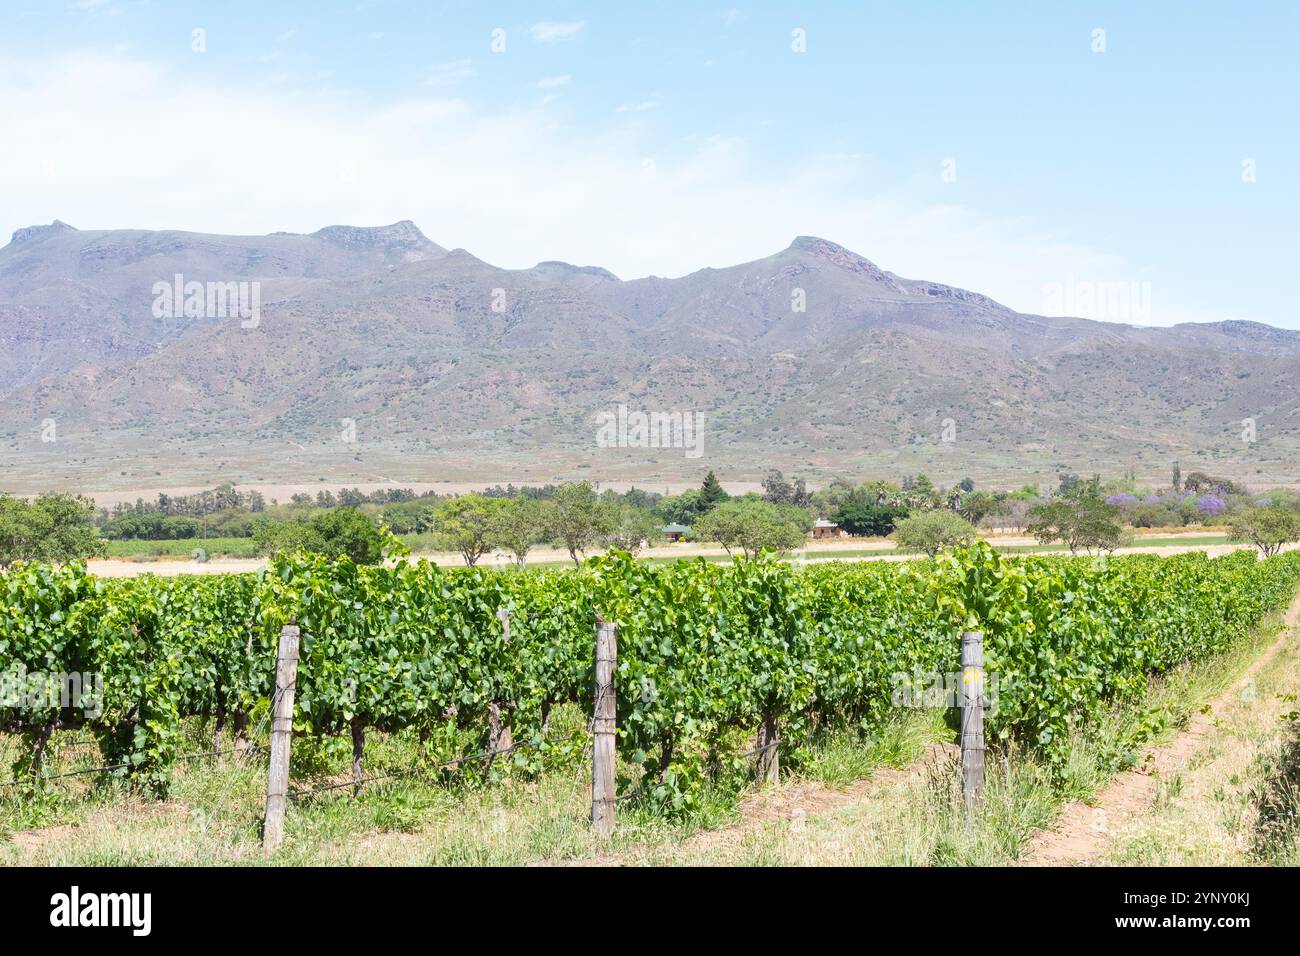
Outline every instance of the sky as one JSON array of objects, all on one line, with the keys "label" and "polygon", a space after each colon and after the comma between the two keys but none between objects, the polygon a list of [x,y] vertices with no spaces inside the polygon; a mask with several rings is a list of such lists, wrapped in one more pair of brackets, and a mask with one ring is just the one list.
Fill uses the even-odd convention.
[{"label": "sky", "polygon": [[82,229],[137,228],[252,234],[413,220],[431,240],[510,269],[552,259],[606,267],[622,278],[673,276],[765,257],[805,234],[830,239],[901,275],[975,289],[1019,310],[1149,324],[1246,319],[1300,329],[1300,311],[1284,284],[1300,263],[1300,6],[1292,2],[990,3],[539,3],[60,0],[0,0],[0,233],[58,218]]}]

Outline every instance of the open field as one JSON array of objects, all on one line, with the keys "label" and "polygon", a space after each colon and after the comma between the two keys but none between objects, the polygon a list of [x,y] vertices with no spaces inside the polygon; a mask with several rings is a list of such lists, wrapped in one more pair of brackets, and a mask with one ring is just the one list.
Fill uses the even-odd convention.
[{"label": "open field", "polygon": [[138,561],[154,561],[180,557],[194,559],[197,553],[212,557],[229,557],[251,559],[256,557],[256,549],[252,538],[244,537],[200,538],[156,540],[140,540],[130,539],[109,541],[107,551],[110,559]]},{"label": "open field", "polygon": [[[110,542],[110,558],[88,562],[91,572],[106,577],[127,577],[145,573],[160,575],[229,573],[254,571],[266,564],[264,559],[251,556],[251,539],[224,538],[145,542]],[[804,563],[833,560],[906,560],[916,555],[899,550],[887,539],[843,539],[808,542],[805,547],[784,557],[787,562]],[[1251,546],[1230,543],[1225,533],[1172,533],[1162,532],[1135,538],[1133,545],[1118,550],[1128,553],[1172,554],[1201,549],[1213,556]],[[702,557],[709,562],[726,562],[731,559],[719,545],[681,543],[645,549],[637,556],[651,564],[669,563],[685,558]],[[1061,547],[1040,545],[1032,538],[1021,535],[1000,535],[987,538],[997,549],[1006,553],[1063,553]],[[427,550],[428,535],[401,536],[413,549],[413,555],[443,566],[463,566],[463,559],[458,553]],[[528,567],[552,567],[573,566],[567,552],[560,549],[540,546],[529,553]],[[484,556],[480,563],[486,566],[513,567],[513,559],[503,551]],[[204,548],[209,560],[200,563],[189,556],[198,548]]]}]

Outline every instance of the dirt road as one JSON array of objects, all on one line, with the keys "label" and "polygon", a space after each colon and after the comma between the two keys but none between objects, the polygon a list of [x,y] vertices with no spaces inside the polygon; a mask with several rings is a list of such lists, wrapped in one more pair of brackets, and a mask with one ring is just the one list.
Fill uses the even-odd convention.
[{"label": "dirt road", "polygon": [[[153,561],[136,561],[121,559],[94,560],[87,564],[92,572],[103,577],[129,577],[147,573],[163,576],[249,572],[256,571],[266,563],[263,559],[213,559],[203,563],[179,558]],[[812,563],[831,560],[857,561],[876,560],[905,561],[915,556],[891,553],[895,545],[887,540],[859,541],[829,540],[809,542],[805,548],[791,554],[791,559],[797,562]],[[1201,549],[1213,557],[1249,546],[1234,544],[1197,544],[1195,535],[1187,535],[1189,542],[1184,545],[1143,546],[1139,543],[1119,553],[1146,553],[1166,555]],[[726,553],[721,547],[690,543],[682,543],[645,549],[638,556],[648,558],[680,558],[700,556],[723,557]],[[563,566],[571,563],[566,552],[552,548],[539,548],[529,554],[529,566]],[[1038,543],[1028,536],[1013,535],[989,538],[998,547],[1031,547]],[[414,555],[444,566],[461,566],[464,562],[458,553],[421,553]],[[513,562],[507,553],[499,552],[481,559],[484,566],[510,567]],[[1165,540],[1182,535],[1161,533],[1158,537]]]}]

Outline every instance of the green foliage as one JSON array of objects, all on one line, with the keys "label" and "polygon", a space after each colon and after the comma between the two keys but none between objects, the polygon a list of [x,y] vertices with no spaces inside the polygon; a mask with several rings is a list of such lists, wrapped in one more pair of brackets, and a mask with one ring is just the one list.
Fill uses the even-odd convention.
[{"label": "green foliage", "polygon": [[791,505],[802,508],[807,508],[813,503],[813,495],[807,491],[805,479],[798,478],[792,483],[786,480],[780,470],[772,470],[762,482],[764,499],[773,504],[782,505]]},{"label": "green foliage", "polygon": [[974,529],[970,523],[955,513],[945,510],[933,510],[915,514],[897,521],[892,536],[900,548],[910,551],[921,552],[933,558],[940,550],[972,541],[975,537]]},{"label": "green foliage", "polygon": [[702,511],[707,512],[728,499],[729,495],[722,487],[714,472],[710,470],[702,483],[699,493],[699,501]]},{"label": "green foliage", "polygon": [[983,491],[972,491],[961,496],[960,514],[973,525],[977,525],[987,516],[996,512],[1000,503],[993,493]]},{"label": "green foliage", "polygon": [[1233,516],[1230,526],[1230,541],[1249,541],[1259,548],[1265,557],[1277,554],[1284,544],[1300,540],[1300,515],[1278,503],[1244,509]]},{"label": "green foliage", "polygon": [[51,493],[41,495],[31,502],[0,493],[0,569],[19,561],[39,561],[58,563],[99,556],[105,552],[105,545],[90,522],[93,515],[93,501],[78,496]]},{"label": "green foliage", "polygon": [[495,545],[494,539],[501,532],[503,513],[510,503],[505,499],[490,499],[478,494],[465,494],[444,502],[435,510],[434,527],[441,546],[460,553],[467,566],[472,566]]},{"label": "green foliage", "polygon": [[848,501],[833,514],[833,520],[851,535],[860,536],[887,536],[892,533],[897,522],[910,514],[906,508],[895,506],[877,506],[859,501]]},{"label": "green foliage", "polygon": [[491,540],[494,546],[503,548],[513,554],[519,567],[525,567],[528,552],[535,546],[548,540],[550,532],[550,504],[537,499],[521,497],[513,499],[499,499],[501,504],[492,516],[491,527]]},{"label": "green foliage", "polygon": [[254,543],[259,555],[271,555],[298,550],[309,551],[332,557],[345,557],[360,564],[378,564],[388,557],[406,554],[409,549],[383,524],[378,525],[368,516],[352,506],[314,513],[310,518],[298,518],[287,521],[262,520],[254,532]]},{"label": "green foliage", "polygon": [[[998,696],[985,727],[993,746],[1024,745],[1063,774],[1070,736],[1146,690],[1150,677],[1224,650],[1288,600],[1300,578],[1300,551],[1258,561],[1251,553],[1107,558],[1003,557],[981,541],[937,560],[814,565],[799,571],[768,556],[721,565],[698,560],[653,567],[616,551],[567,571],[501,571],[480,567],[442,568],[421,560],[375,566],[300,552],[278,552],[260,574],[96,580],[80,566],[18,565],[0,577],[0,659],[34,670],[84,671],[103,674],[102,710],[94,715],[61,706],[18,707],[0,701],[0,725],[32,736],[54,719],[92,731],[108,762],[125,762],[122,774],[161,792],[178,749],[182,717],[263,709],[273,680],[277,634],[291,618],[303,628],[296,720],[305,733],[334,734],[353,722],[385,730],[484,730],[490,703],[510,714],[515,741],[541,740],[551,711],[562,702],[591,707],[595,615],[618,623],[618,745],[623,756],[646,768],[645,793],[671,811],[691,810],[708,792],[713,767],[738,764],[741,744],[765,717],[777,718],[790,762],[797,766],[809,743],[836,727],[869,730],[898,715],[892,695],[900,674],[956,672],[962,630],[983,630],[988,671],[998,678]],[[509,613],[511,641],[505,641],[501,611]]]},{"label": "green foliage", "polygon": [[789,506],[777,506],[760,499],[747,497],[724,502],[701,517],[692,528],[691,537],[696,540],[720,543],[730,555],[740,551],[747,557],[753,557],[765,550],[784,552],[800,546],[804,540],[804,531]]},{"label": "green foliage", "polygon": [[604,543],[607,548],[623,551],[635,555],[646,543],[652,543],[662,536],[660,525],[649,513],[627,504],[606,505],[606,531],[604,537]]},{"label": "green foliage", "polygon": [[1119,521],[1120,513],[1118,506],[1107,503],[1101,493],[1099,479],[1085,481],[1074,476],[1063,476],[1061,490],[1050,500],[1030,509],[1028,531],[1045,545],[1062,540],[1075,555],[1081,548],[1089,553],[1113,550],[1123,542],[1123,528]]},{"label": "green foliage", "polygon": [[655,509],[655,513],[666,523],[676,523],[690,526],[706,510],[701,506],[699,489],[689,489],[678,495],[667,497],[660,501]]},{"label": "green foliage", "polygon": [[587,482],[562,485],[551,498],[550,527],[550,538],[565,548],[576,566],[579,562],[579,555],[598,544],[610,529],[610,512],[602,506],[595,492]]},{"label": "green foliage", "polygon": [[156,513],[140,515],[128,513],[105,521],[99,531],[110,540],[171,540],[196,538],[203,528],[198,519],[186,516],[167,516]]}]

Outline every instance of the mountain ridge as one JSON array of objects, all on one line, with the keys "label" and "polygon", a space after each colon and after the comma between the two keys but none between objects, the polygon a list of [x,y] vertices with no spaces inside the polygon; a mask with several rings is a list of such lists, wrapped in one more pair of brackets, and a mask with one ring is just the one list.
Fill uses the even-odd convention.
[{"label": "mountain ridge", "polygon": [[[263,469],[285,443],[305,449],[293,467],[339,474],[481,467],[504,475],[520,461],[561,475],[583,467],[633,475],[700,468],[657,451],[596,448],[591,418],[614,403],[702,411],[711,422],[713,466],[762,472],[770,466],[819,476],[878,469],[963,469],[990,476],[1020,471],[1163,469],[1172,457],[1239,472],[1283,470],[1300,447],[1300,411],[1290,397],[1300,380],[1300,332],[1240,320],[1155,327],[1018,313],[982,293],[895,274],[836,242],[802,234],[769,257],[669,278],[620,279],[604,267],[545,260],[528,269],[504,269],[429,240],[411,219],[373,228],[333,224],[311,233],[228,236],[170,230],[81,230],[57,221],[19,229],[0,253],[0,449],[9,459],[0,479],[47,471],[68,482],[129,450],[146,449],[157,472],[196,468],[195,480]],[[152,311],[153,287],[180,274],[189,282],[258,282],[261,316],[252,329],[220,316],[159,320]],[[341,419],[356,422],[358,448],[334,448]],[[46,419],[62,423],[59,443],[35,441]],[[954,443],[935,439],[945,418],[958,423]],[[1254,443],[1236,439],[1247,417],[1259,428]]]}]

